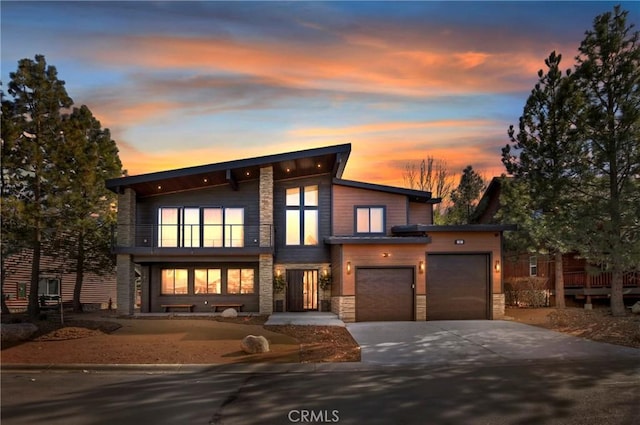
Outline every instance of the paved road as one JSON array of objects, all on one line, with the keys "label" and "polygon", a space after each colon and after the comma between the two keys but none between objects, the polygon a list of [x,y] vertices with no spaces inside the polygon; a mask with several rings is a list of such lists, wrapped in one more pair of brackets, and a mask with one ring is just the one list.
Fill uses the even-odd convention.
[{"label": "paved road", "polygon": [[39,424],[121,424],[150,425],[197,424],[234,425],[311,423],[367,424],[382,425],[405,424],[444,424],[593,425],[640,424],[640,367],[634,359],[612,360],[605,361],[528,361],[465,365],[383,367],[363,364],[337,365],[281,365],[277,367],[202,367],[165,371],[122,370],[108,371],[30,371],[2,370],[2,425]]}]

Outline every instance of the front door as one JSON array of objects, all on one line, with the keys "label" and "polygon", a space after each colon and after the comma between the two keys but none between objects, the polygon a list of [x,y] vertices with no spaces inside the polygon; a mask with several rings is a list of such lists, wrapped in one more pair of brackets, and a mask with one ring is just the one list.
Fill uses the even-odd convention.
[{"label": "front door", "polygon": [[318,306],[318,270],[287,270],[286,274],[287,278],[287,311],[296,312],[310,310],[317,310]]}]

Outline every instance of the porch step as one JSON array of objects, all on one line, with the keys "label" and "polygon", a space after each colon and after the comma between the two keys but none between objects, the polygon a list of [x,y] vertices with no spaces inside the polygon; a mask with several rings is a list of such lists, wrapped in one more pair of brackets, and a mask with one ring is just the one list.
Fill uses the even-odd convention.
[{"label": "porch step", "polygon": [[287,312],[283,313],[273,313],[264,325],[299,325],[322,326],[335,326],[344,327],[345,325],[343,321],[339,319],[336,314],[329,312],[302,312],[298,313],[294,312]]}]

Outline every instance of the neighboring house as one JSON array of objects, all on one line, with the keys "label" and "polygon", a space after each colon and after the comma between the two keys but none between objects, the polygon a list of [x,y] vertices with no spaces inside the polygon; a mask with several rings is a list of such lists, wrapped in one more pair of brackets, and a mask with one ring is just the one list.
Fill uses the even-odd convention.
[{"label": "neighboring house", "polygon": [[[605,298],[609,296],[612,276],[610,272],[599,271],[597,266],[590,265],[576,253],[572,252],[563,255],[563,273],[565,292],[565,297],[572,297],[577,300],[588,300],[588,297],[600,297]],[[555,282],[554,256],[544,253],[530,253],[524,250],[522,251],[504,252],[504,281],[508,283],[514,280],[528,277],[544,279],[546,283],[546,287],[554,296]],[[479,203],[475,213],[475,223],[482,224],[496,224],[495,217],[500,207],[500,196],[503,178],[495,177],[491,181]],[[640,297],[640,270],[626,272],[623,277],[624,297],[636,298]]]},{"label": "neighboring house", "polygon": [[[28,298],[31,278],[32,256],[32,249],[25,249],[20,252],[9,256],[4,259],[6,271],[5,281],[3,283],[3,292],[7,306],[13,312],[26,311],[28,304]],[[68,271],[71,265],[63,263],[59,259],[43,253],[40,262],[40,278],[38,295],[46,298],[48,303],[52,303],[60,297],[65,302],[72,302],[76,278],[76,273]],[[103,308],[108,309],[110,299],[112,308],[116,308],[116,275],[115,271],[101,275],[85,271],[80,301],[86,310]]]},{"label": "neighboring house", "polygon": [[[221,307],[237,304],[245,312],[272,314],[274,306],[285,311],[300,311],[330,309],[345,321],[467,319],[490,319],[504,315],[504,294],[500,268],[502,233],[508,227],[496,225],[433,226],[433,205],[441,201],[427,192],[341,179],[352,146],[340,145],[108,180],[107,187],[119,195],[116,245],[118,281],[118,310],[124,314],[134,314],[137,272],[141,288],[141,312],[161,312],[180,307],[192,312],[211,312]],[[286,281],[284,294],[273,293],[274,278]],[[332,281],[328,290],[321,289],[325,281]]]}]

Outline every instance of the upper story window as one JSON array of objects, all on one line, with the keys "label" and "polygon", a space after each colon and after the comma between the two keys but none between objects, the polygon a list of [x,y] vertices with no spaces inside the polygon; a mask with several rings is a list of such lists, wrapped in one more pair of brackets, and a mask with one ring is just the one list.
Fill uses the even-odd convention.
[{"label": "upper story window", "polygon": [[318,245],[318,185],[312,186],[290,188],[286,190],[286,245]]},{"label": "upper story window", "polygon": [[244,247],[244,208],[198,207],[160,207],[158,213],[158,247]]},{"label": "upper story window", "polygon": [[375,234],[381,234],[385,233],[385,207],[380,206],[370,207],[359,206],[355,208],[356,233]]}]

